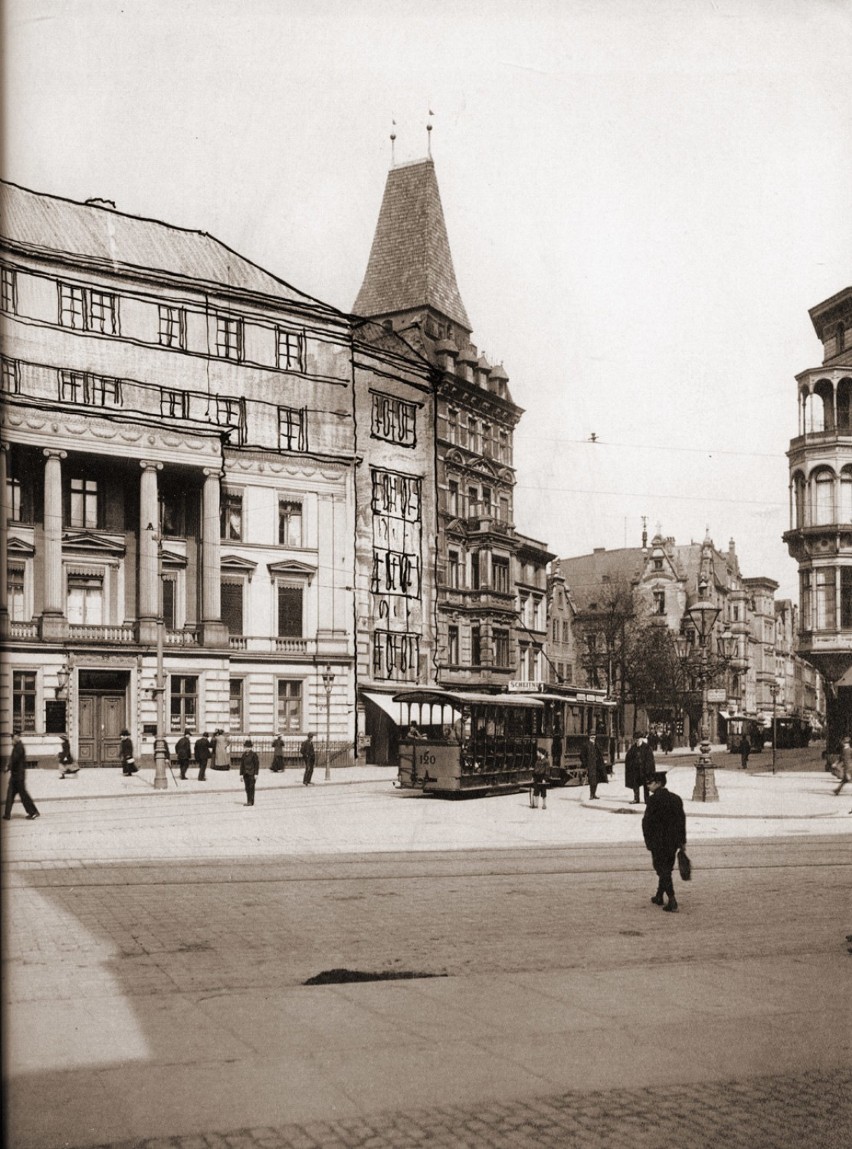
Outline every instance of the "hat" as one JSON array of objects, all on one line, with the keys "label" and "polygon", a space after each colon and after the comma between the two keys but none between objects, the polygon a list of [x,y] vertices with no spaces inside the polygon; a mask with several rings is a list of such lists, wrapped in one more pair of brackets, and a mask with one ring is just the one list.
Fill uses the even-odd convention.
[{"label": "hat", "polygon": [[667,781],[667,772],[663,771],[658,771],[653,773],[649,779],[649,783],[653,782],[665,785]]},{"label": "hat", "polygon": [[252,747],[253,744],[251,740],[245,740],[244,745],[246,747]]}]

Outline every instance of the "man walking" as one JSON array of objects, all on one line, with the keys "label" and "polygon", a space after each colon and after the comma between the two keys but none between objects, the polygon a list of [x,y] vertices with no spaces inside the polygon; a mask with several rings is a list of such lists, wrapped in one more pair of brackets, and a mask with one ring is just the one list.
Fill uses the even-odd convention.
[{"label": "man walking", "polygon": [[834,791],[834,795],[839,795],[846,784],[852,780],[852,742],[847,734],[841,741],[840,759],[838,763],[840,772],[839,776],[840,782],[838,786]]},{"label": "man walking", "polygon": [[189,730],[185,730],[183,735],[176,744],[175,751],[180,773],[180,778],[185,780],[192,752]]},{"label": "man walking", "polygon": [[310,785],[315,764],[315,749],[313,741],[314,734],[310,731],[301,745],[300,749],[300,753],[305,766],[303,778],[303,785]]},{"label": "man walking", "polygon": [[741,769],[747,770],[749,757],[751,750],[750,739],[747,733],[743,732],[741,736],[740,752],[741,760]]},{"label": "man walking", "polygon": [[13,803],[16,795],[20,797],[26,811],[27,819],[32,820],[39,817],[39,812],[28,792],[26,786],[26,751],[18,731],[14,731],[13,736],[13,743],[6,768],[11,774],[6,794],[5,807],[3,816],[4,820],[10,820]]},{"label": "man walking", "polygon": [[[666,912],[678,912],[678,904],[675,897],[672,876],[678,849],[686,845],[686,821],[682,799],[666,789],[666,772],[655,772],[648,783],[649,797],[642,825],[644,841],[652,856],[653,867],[658,877],[657,893],[650,899],[654,904],[662,906]],[[669,900],[664,905],[664,894]]]},{"label": "man walking", "polygon": [[596,791],[598,784],[608,782],[606,769],[601,752],[598,746],[594,735],[590,734],[587,741],[582,745],[580,754],[582,767],[585,769],[590,787],[590,800],[597,800]]},{"label": "man walking", "polygon": [[194,756],[198,766],[198,781],[205,781],[206,769],[211,753],[211,746],[206,730],[199,739],[195,741],[194,750]]}]

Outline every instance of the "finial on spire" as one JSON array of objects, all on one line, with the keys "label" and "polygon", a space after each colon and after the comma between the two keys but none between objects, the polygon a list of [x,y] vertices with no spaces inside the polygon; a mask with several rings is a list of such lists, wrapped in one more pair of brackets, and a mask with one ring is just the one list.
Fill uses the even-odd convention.
[{"label": "finial on spire", "polygon": [[392,127],[390,135],[392,158],[392,166],[395,162],[395,147],[396,133],[395,131],[396,123],[395,119],[392,119]]},{"label": "finial on spire", "polygon": [[430,107],[428,112],[428,116],[426,128],[427,132],[427,153],[429,158],[431,159],[431,135],[433,128],[431,120],[434,114]]}]

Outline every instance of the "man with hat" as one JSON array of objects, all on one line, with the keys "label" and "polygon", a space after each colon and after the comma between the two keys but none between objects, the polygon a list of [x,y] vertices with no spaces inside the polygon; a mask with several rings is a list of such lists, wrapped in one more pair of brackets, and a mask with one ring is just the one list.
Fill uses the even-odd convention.
[{"label": "man with hat", "polygon": [[634,796],[632,804],[640,804],[639,787],[643,786],[643,796],[646,804],[648,800],[648,783],[656,768],[654,754],[647,742],[645,734],[641,732],[635,735],[635,741],[628,750],[625,760],[625,786],[633,791]]},{"label": "man with hat", "polygon": [[246,806],[254,806],[255,784],[259,769],[259,761],[257,753],[253,749],[253,744],[251,740],[246,740],[240,762],[240,774],[243,778],[247,798]]},{"label": "man with hat", "polygon": [[[653,867],[658,876],[658,888],[651,900],[653,904],[662,906],[666,912],[678,912],[678,904],[675,897],[672,876],[678,849],[686,845],[686,822],[683,803],[680,797],[666,789],[667,774],[659,771],[653,774],[648,783],[649,796],[642,823],[643,835],[647,849],[651,852]],[[668,900],[664,905],[664,894]]]}]

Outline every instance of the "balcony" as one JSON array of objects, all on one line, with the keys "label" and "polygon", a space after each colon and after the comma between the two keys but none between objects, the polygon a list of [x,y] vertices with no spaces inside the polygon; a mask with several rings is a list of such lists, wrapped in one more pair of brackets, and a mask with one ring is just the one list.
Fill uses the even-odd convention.
[{"label": "balcony", "polygon": [[502,537],[509,537],[515,532],[511,523],[492,515],[482,514],[468,516],[464,521],[465,527],[469,534],[495,534]]},{"label": "balcony", "polygon": [[39,635],[38,621],[10,621],[8,625],[8,634],[10,638],[25,639],[37,639]]},{"label": "balcony", "polygon": [[316,653],[317,644],[315,639],[271,636],[257,636],[229,635],[229,650],[261,654],[281,654],[302,657]]},{"label": "balcony", "polygon": [[199,645],[199,637],[197,631],[193,628],[186,628],[179,630],[166,630],[164,634],[164,645],[172,647],[193,647]]},{"label": "balcony", "polygon": [[136,629],[134,624],[104,625],[68,624],[68,642],[80,642],[102,644],[133,644],[136,640]]}]

